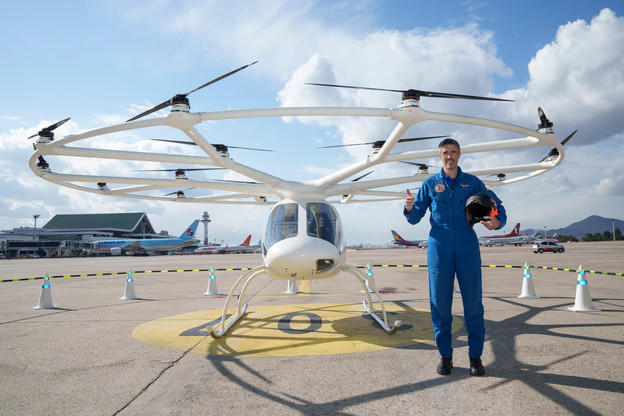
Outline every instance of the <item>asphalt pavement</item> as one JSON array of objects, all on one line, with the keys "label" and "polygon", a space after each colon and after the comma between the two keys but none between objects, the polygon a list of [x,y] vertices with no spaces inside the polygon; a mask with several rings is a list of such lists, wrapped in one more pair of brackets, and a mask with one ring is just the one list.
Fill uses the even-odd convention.
[{"label": "asphalt pavement", "polygon": [[[287,294],[287,282],[260,275],[247,290],[248,314],[227,336],[215,341],[207,332],[220,316],[226,296],[237,277],[262,261],[259,254],[0,260],[0,415],[186,415],[190,414],[353,415],[509,414],[514,415],[620,415],[624,404],[624,288],[624,242],[565,244],[566,253],[533,254],[529,246],[482,248],[486,337],[483,359],[486,376],[470,377],[460,294],[454,295],[454,368],[450,376],[439,376],[435,370],[439,357],[434,344],[429,313],[426,250],[414,249],[348,251],[347,262],[363,269],[369,264],[386,306],[390,323],[399,318],[404,322],[396,334],[388,335],[364,315],[362,286],[347,272],[330,279],[299,284],[299,294]],[[518,298],[526,288],[525,263],[529,265],[531,288],[538,298]],[[40,309],[43,292],[48,294],[56,309]],[[124,300],[129,276],[137,299]],[[595,311],[571,311],[576,306],[587,306],[587,294]],[[211,274],[220,295],[207,294]],[[581,303],[576,295],[579,289],[586,297]],[[578,275],[579,265],[587,272]],[[579,276],[587,285],[578,285]]]}]

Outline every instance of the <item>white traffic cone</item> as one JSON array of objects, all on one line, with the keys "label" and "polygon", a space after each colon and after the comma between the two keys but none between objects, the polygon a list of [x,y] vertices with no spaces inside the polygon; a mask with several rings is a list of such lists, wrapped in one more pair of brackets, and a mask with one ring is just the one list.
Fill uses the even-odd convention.
[{"label": "white traffic cone", "polygon": [[209,279],[207,290],[204,294],[205,296],[209,296],[220,295],[220,294],[217,288],[217,284],[216,279],[215,272],[214,268],[211,268],[210,273],[211,273]]},{"label": "white traffic cone", "polygon": [[49,283],[49,277],[47,274],[44,278],[44,283],[41,291],[38,305],[33,308],[37,310],[42,309],[56,309],[57,307],[53,304],[50,284]]},{"label": "white traffic cone", "polygon": [[530,273],[530,267],[525,261],[524,271],[524,275],[521,295],[518,296],[518,298],[540,298],[536,293],[533,285],[532,276]]},{"label": "white traffic cone", "polygon": [[587,280],[585,278],[585,272],[580,264],[579,268],[575,300],[574,307],[567,308],[572,311],[600,311],[600,309],[595,308],[592,301]]},{"label": "white traffic cone", "polygon": [[119,299],[125,300],[129,300],[140,299],[136,296],[135,292],[132,275],[132,271],[128,271],[127,273],[127,277],[125,286],[124,295]]},{"label": "white traffic cone", "polygon": [[295,294],[299,293],[299,282],[295,280],[288,280],[287,283],[287,290],[283,293],[288,294]]}]

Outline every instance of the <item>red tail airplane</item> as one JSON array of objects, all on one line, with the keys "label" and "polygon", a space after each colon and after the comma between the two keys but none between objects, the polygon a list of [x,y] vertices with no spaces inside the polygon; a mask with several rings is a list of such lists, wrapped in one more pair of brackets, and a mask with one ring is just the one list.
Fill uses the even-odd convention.
[{"label": "red tail airplane", "polygon": [[239,245],[235,245],[231,246],[230,245],[222,246],[214,246],[216,247],[209,246],[197,248],[194,252],[196,254],[222,254],[229,253],[248,252],[252,252],[257,248],[254,246],[250,246],[251,235],[249,235],[244,242]]}]

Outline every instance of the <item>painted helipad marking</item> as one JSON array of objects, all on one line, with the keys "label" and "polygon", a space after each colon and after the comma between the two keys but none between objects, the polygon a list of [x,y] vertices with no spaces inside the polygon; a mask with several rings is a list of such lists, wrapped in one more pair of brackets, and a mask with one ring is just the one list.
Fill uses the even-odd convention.
[{"label": "painted helipad marking", "polygon": [[[313,304],[250,306],[247,315],[222,338],[214,339],[208,335],[210,328],[220,322],[221,309],[194,312],[171,316],[148,322],[137,327],[132,332],[132,336],[139,341],[157,347],[209,355],[248,356],[307,356],[345,354],[404,347],[426,342],[432,342],[434,338],[429,310],[415,309],[386,302],[390,326],[399,318],[403,321],[401,328],[393,335],[386,334],[369,316],[365,316],[362,304]],[[463,327],[463,321],[459,316],[453,320],[453,333]]]}]

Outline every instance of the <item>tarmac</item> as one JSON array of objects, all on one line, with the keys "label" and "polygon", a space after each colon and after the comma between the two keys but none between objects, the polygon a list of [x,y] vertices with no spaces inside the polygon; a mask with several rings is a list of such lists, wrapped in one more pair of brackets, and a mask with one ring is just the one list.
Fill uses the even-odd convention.
[{"label": "tarmac", "polygon": [[[565,243],[566,253],[533,254],[530,246],[482,248],[486,337],[483,361],[487,371],[485,377],[470,377],[460,293],[454,296],[454,367],[451,376],[439,376],[435,369],[439,359],[431,329],[425,249],[408,249],[347,251],[347,262],[362,268],[369,264],[391,320],[400,319],[404,322],[396,334],[388,335],[363,314],[361,284],[350,274],[300,285],[298,294],[286,294],[287,282],[260,276],[248,287],[249,314],[223,338],[213,340],[206,331],[222,313],[225,295],[205,295],[211,273],[218,290],[226,295],[242,270],[261,264],[260,254],[0,260],[0,415],[239,415],[243,414],[274,415],[475,415],[621,415],[624,401],[624,242]],[[597,311],[570,311],[577,305],[577,289],[583,291]],[[39,303],[46,283],[56,309],[34,309]],[[129,269],[137,299],[123,301]],[[525,290],[529,278],[536,298],[518,298]],[[580,276],[588,285],[578,285],[580,264],[587,273]],[[531,278],[525,277],[527,262]]]}]

